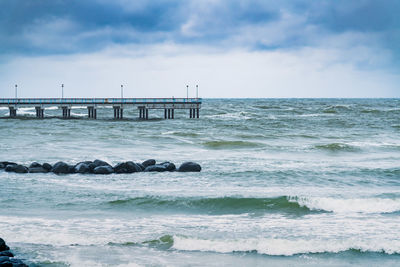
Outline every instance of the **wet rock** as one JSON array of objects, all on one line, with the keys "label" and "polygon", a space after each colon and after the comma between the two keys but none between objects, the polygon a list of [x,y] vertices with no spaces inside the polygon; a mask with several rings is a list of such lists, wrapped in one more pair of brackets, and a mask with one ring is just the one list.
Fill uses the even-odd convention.
[{"label": "wet rock", "polygon": [[53,166],[48,163],[43,163],[42,167],[48,171],[51,171],[52,167]]},{"label": "wet rock", "polygon": [[93,173],[98,174],[110,174],[114,172],[113,168],[110,166],[101,166],[94,168]]},{"label": "wet rock", "polygon": [[0,252],[0,256],[14,257],[13,253],[11,251],[8,250]]},{"label": "wet rock", "polygon": [[4,256],[0,256],[0,266],[3,267],[9,266],[11,267],[13,266],[10,260],[10,257]]},{"label": "wet rock", "polygon": [[39,167],[29,167],[29,173],[46,173],[49,171],[41,166]]},{"label": "wet rock", "polygon": [[167,169],[164,165],[158,164],[154,165],[153,165],[146,167],[144,171],[147,172],[163,172],[167,171]]},{"label": "wet rock", "polygon": [[27,173],[28,172],[28,168],[22,165],[7,165],[5,169],[6,172],[24,173]]},{"label": "wet rock", "polygon": [[42,165],[37,162],[34,162],[30,164],[29,168],[35,168],[42,167]]},{"label": "wet rock", "polygon": [[0,162],[0,169],[5,168],[6,168],[7,165],[17,165],[17,163],[5,161],[1,161],[3,162]]},{"label": "wet rock", "polygon": [[147,168],[149,166],[155,165],[156,163],[157,162],[153,159],[149,159],[143,162],[142,161],[142,165],[145,167],[143,168]]},{"label": "wet rock", "polygon": [[69,165],[64,162],[60,162],[62,161],[55,163],[52,169],[50,170],[53,172],[57,174],[65,174],[69,173]]},{"label": "wet rock", "polygon": [[29,266],[25,264],[22,260],[13,258],[10,258],[9,261],[11,262],[12,266],[13,267],[27,267]]},{"label": "wet rock", "polygon": [[89,168],[88,164],[87,164],[83,162],[79,163],[79,164],[75,166],[75,172],[78,173],[85,174],[83,173],[88,173],[90,172],[90,168]]},{"label": "wet rock", "polygon": [[176,167],[174,163],[168,162],[164,162],[158,165],[161,165],[165,166],[166,170],[169,171],[175,171],[176,169]]},{"label": "wet rock", "polygon": [[145,169],[145,168],[141,163],[137,163],[135,164],[141,168],[141,171],[144,171]]},{"label": "wet rock", "polygon": [[6,245],[5,241],[1,238],[0,239],[0,252],[9,250],[10,248]]},{"label": "wet rock", "polygon": [[110,166],[110,167],[112,166],[108,163],[104,161],[96,159],[97,160],[93,161],[93,163],[96,167],[103,166]]},{"label": "wet rock", "polygon": [[198,163],[190,162],[185,162],[179,167],[178,171],[181,172],[199,172],[201,171],[201,167]]},{"label": "wet rock", "polygon": [[131,161],[127,161],[129,162],[125,162],[117,164],[114,168],[115,173],[129,173],[140,172],[143,170],[137,164]]},{"label": "wet rock", "polygon": [[75,173],[75,166],[69,165],[68,166],[68,173],[70,174]]}]

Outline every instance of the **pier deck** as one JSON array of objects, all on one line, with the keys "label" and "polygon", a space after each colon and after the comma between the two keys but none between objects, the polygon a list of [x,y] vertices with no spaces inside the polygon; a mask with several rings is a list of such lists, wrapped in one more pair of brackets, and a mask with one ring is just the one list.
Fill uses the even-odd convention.
[{"label": "pier deck", "polygon": [[0,106],[7,107],[9,108],[9,117],[16,117],[18,108],[23,107],[35,107],[36,111],[36,117],[40,118],[44,118],[44,111],[46,107],[57,106],[62,110],[62,118],[71,118],[70,111],[72,106],[86,106],[88,110],[88,118],[97,119],[97,107],[112,106],[114,110],[114,119],[123,119],[123,110],[127,108],[137,108],[139,111],[139,119],[148,119],[149,110],[154,109],[164,109],[164,119],[174,119],[174,109],[185,109],[189,110],[189,118],[199,118],[199,111],[201,107],[202,99],[200,98],[0,98]]}]

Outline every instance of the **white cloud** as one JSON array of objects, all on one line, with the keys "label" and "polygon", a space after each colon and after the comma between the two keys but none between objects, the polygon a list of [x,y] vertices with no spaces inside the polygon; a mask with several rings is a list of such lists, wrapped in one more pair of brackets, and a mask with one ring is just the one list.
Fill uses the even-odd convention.
[{"label": "white cloud", "polygon": [[200,85],[200,96],[205,97],[400,97],[398,86],[400,82],[400,75],[388,73],[381,70],[355,68],[359,58],[368,52],[352,55],[356,52],[331,49],[305,48],[298,50],[283,50],[250,52],[242,50],[233,50],[216,53],[206,47],[179,46],[172,44],[164,44],[141,49],[140,46],[114,46],[97,53],[66,56],[24,57],[17,58],[0,67],[0,94],[4,97],[12,97],[14,84],[19,83],[19,96],[24,97],[60,97],[60,84],[65,83],[65,96],[70,97],[119,97],[120,84],[124,84],[125,97],[186,97],[186,83],[191,86],[191,96],[193,96],[196,83]]}]

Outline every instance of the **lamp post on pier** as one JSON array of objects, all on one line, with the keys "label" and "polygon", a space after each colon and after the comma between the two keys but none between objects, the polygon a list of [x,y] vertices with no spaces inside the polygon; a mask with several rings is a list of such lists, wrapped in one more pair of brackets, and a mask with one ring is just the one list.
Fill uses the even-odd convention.
[{"label": "lamp post on pier", "polygon": [[64,84],[61,85],[62,91],[62,100],[64,97]]},{"label": "lamp post on pier", "polygon": [[123,85],[121,85],[121,99],[123,99]]},{"label": "lamp post on pier", "polygon": [[187,91],[187,100],[188,98],[188,91],[189,85],[186,85]]},{"label": "lamp post on pier", "polygon": [[198,85],[196,85],[196,99],[198,99]]},{"label": "lamp post on pier", "polygon": [[18,85],[16,83],[15,85],[15,96],[16,100],[18,97],[17,93],[17,89]]}]

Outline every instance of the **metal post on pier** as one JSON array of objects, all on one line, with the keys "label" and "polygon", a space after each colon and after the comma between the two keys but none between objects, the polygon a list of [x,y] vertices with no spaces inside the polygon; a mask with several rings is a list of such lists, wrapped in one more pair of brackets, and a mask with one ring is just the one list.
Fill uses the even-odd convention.
[{"label": "metal post on pier", "polygon": [[17,99],[18,98],[17,89],[18,85],[16,83],[15,86],[15,98]]},{"label": "metal post on pier", "polygon": [[123,100],[123,85],[121,85],[121,100]]},{"label": "metal post on pier", "polygon": [[187,89],[187,100],[188,98],[188,94],[189,88],[188,90],[189,86],[190,85],[186,85]]},{"label": "metal post on pier", "polygon": [[198,99],[198,85],[196,85],[196,99]]},{"label": "metal post on pier", "polygon": [[61,85],[62,91],[62,100],[64,97],[64,84]]}]

